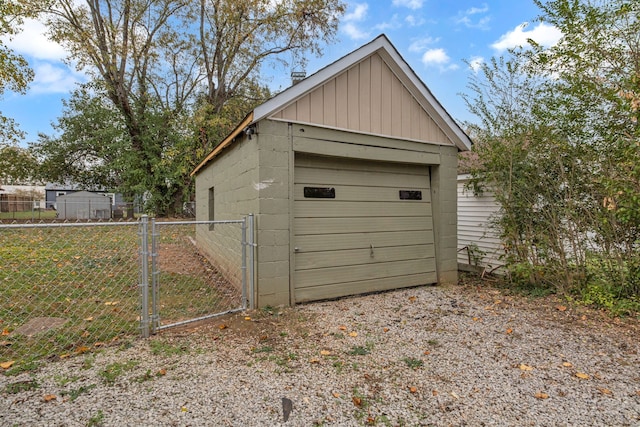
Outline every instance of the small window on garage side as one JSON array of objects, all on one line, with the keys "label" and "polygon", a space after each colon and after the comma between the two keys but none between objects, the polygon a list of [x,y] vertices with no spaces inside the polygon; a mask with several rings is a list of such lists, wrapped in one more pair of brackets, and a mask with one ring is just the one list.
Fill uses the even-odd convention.
[{"label": "small window on garage side", "polygon": [[304,198],[316,198],[327,199],[325,198],[334,199],[336,198],[335,188],[319,187],[304,187]]},{"label": "small window on garage side", "polygon": [[422,191],[416,190],[400,190],[399,192],[399,196],[400,200],[422,200]]},{"label": "small window on garage side", "polygon": [[[208,200],[208,220],[210,221],[214,221],[215,219],[215,194],[214,187],[210,187],[208,193],[209,193]],[[214,224],[210,224],[209,227],[210,231],[214,229]]]}]

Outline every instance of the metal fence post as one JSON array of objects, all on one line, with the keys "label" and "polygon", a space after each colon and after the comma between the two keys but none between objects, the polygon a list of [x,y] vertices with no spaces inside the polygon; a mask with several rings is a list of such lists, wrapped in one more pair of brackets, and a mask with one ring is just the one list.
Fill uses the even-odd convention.
[{"label": "metal fence post", "polygon": [[242,309],[247,309],[247,249],[248,245],[247,240],[247,217],[244,217],[241,227],[242,236],[241,240],[242,254],[241,273],[242,293]]},{"label": "metal fence post", "polygon": [[249,257],[249,290],[248,288],[249,296],[249,309],[255,309],[254,292],[254,286],[255,282],[254,271],[254,253],[256,245],[254,241],[254,214],[248,214],[248,235]]},{"label": "metal fence post", "polygon": [[141,312],[140,316],[141,326],[141,333],[143,338],[149,338],[149,284],[148,271],[149,256],[148,227],[148,216],[144,214],[141,218],[140,227],[140,282],[139,286],[141,295]]},{"label": "metal fence post", "polygon": [[159,291],[159,274],[160,274],[158,262],[158,244],[157,239],[159,232],[159,227],[156,226],[156,217],[151,218],[151,253],[152,289],[152,300],[151,333],[156,334],[160,321],[158,305]]}]

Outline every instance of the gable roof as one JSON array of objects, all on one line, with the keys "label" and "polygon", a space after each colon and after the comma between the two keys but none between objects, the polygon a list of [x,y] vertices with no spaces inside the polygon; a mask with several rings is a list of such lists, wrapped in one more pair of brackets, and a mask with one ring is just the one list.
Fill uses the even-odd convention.
[{"label": "gable roof", "polygon": [[[414,118],[417,110],[433,124],[437,133],[443,136],[461,151],[466,151],[470,150],[472,143],[470,139],[443,107],[413,70],[402,57],[383,33],[375,39],[318,71],[295,85],[288,88],[257,107],[245,117],[235,130],[212,151],[194,170],[190,175],[194,175],[225,148],[234,142],[237,136],[247,127],[264,119],[273,118],[287,119],[286,108],[291,107],[295,108],[296,102],[307,97],[319,88],[338,78],[349,70],[366,60],[373,57],[382,62],[402,88],[412,98],[409,102]],[[411,120],[407,115],[406,120]]]}]

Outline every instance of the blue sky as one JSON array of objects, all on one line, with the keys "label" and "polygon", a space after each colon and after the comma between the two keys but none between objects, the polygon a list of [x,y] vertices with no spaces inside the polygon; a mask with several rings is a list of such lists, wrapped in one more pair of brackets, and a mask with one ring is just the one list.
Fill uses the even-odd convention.
[{"label": "blue sky", "polygon": [[[461,0],[374,0],[368,1],[347,1],[347,11],[340,24],[337,43],[326,47],[323,57],[311,57],[305,71],[310,74],[384,33],[454,119],[461,121],[474,119],[467,111],[459,93],[469,91],[465,88],[473,71],[464,61],[479,64],[493,56],[505,54],[508,48],[526,44],[527,37],[547,46],[554,44],[561,35],[556,28],[534,21],[540,12],[531,0],[501,0],[483,1]],[[43,26],[36,21],[27,21],[22,33],[7,44],[27,58],[35,72],[35,78],[26,94],[5,93],[0,102],[0,110],[5,116],[12,117],[28,135],[24,142],[35,141],[39,132],[53,134],[51,122],[56,121],[61,112],[63,98],[67,97],[76,83],[84,80],[83,74],[64,64],[65,53],[62,48],[46,39]],[[289,85],[289,70],[265,68],[267,80],[275,92]]]}]

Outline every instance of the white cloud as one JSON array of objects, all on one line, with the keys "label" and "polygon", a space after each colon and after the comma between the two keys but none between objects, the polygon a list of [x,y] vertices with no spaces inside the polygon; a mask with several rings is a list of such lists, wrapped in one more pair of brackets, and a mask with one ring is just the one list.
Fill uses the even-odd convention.
[{"label": "white cloud", "polygon": [[35,74],[34,79],[29,86],[29,93],[35,94],[58,93],[68,93],[75,88],[76,83],[86,81],[88,77],[74,70],[73,65],[67,65],[63,61],[70,54],[59,44],[47,39],[45,25],[35,20],[27,19],[24,23],[22,31],[10,40],[3,38],[3,40],[10,49],[23,56],[28,60]]},{"label": "white cloud", "polygon": [[420,26],[424,24],[425,23],[425,19],[420,17],[421,18],[418,18],[412,15],[408,15],[405,19],[405,23],[406,21],[411,27]]},{"label": "white cloud", "polygon": [[422,57],[422,61],[426,66],[435,65],[445,65],[450,62],[450,57],[446,53],[444,49],[440,48],[437,48],[428,50],[424,53]]},{"label": "white cloud", "polygon": [[400,7],[405,7],[409,8],[413,10],[416,10],[421,8],[423,4],[423,0],[393,0],[392,2],[393,6]]},{"label": "white cloud", "polygon": [[364,20],[367,14],[368,8],[368,3],[359,3],[355,5],[355,9],[352,11],[344,15],[343,20],[349,22],[356,21],[356,22]]},{"label": "white cloud", "polygon": [[426,51],[422,56],[422,63],[427,67],[438,67],[441,72],[457,70],[460,67],[456,64],[452,64],[451,59],[447,54],[445,50],[441,48],[434,48]]},{"label": "white cloud", "polygon": [[360,29],[355,25],[351,23],[345,23],[342,29],[351,39],[356,40],[366,39],[370,37],[369,32],[364,31]]},{"label": "white cloud", "polygon": [[374,28],[379,31],[382,31],[398,29],[402,27],[402,25],[400,20],[397,14],[394,14],[391,19],[390,21],[384,22],[380,24],[375,25]]},{"label": "white cloud", "polygon": [[480,13],[485,13],[489,11],[489,8],[487,4],[485,2],[481,8],[473,7],[466,10],[465,13],[467,15],[472,15]]},{"label": "white cloud", "polygon": [[35,77],[33,81],[30,85],[30,92],[35,94],[52,93],[68,93],[72,91],[78,82],[86,81],[86,77],[82,74],[75,72],[63,64],[55,64],[44,62],[34,66]]},{"label": "white cloud", "polygon": [[512,48],[529,45],[527,39],[531,39],[543,46],[548,47],[555,45],[562,36],[561,31],[554,26],[544,23],[540,23],[533,28],[527,31],[528,23],[523,23],[512,30],[501,36],[501,38],[490,46],[497,51],[503,51]]},{"label": "white cloud", "polygon": [[471,58],[470,57],[469,62],[470,68],[472,69],[474,73],[477,73],[480,69],[484,63],[484,58],[480,56],[475,56]]},{"label": "white cloud", "polygon": [[408,49],[411,52],[420,52],[425,50],[428,46],[439,42],[440,38],[435,38],[428,36],[423,38],[414,40],[411,44]]},{"label": "white cloud", "polygon": [[489,11],[489,7],[486,3],[481,7],[473,7],[468,9],[464,11],[459,12],[455,22],[459,24],[462,24],[469,28],[475,28],[483,30],[489,30],[489,25],[488,25],[491,20],[490,16],[483,16],[478,18],[476,15],[481,15],[485,14]]},{"label": "white cloud", "polygon": [[356,3],[353,9],[343,17],[343,22],[342,31],[347,34],[347,36],[353,40],[358,40],[370,38],[370,32],[360,29],[357,23],[362,22],[367,17],[368,7],[368,3]]},{"label": "white cloud", "polygon": [[27,19],[24,23],[22,32],[18,34],[11,40],[6,42],[7,46],[19,54],[37,59],[60,61],[66,57],[67,53],[62,46],[57,43],[50,41],[45,34],[47,29],[43,24],[35,20]]}]

